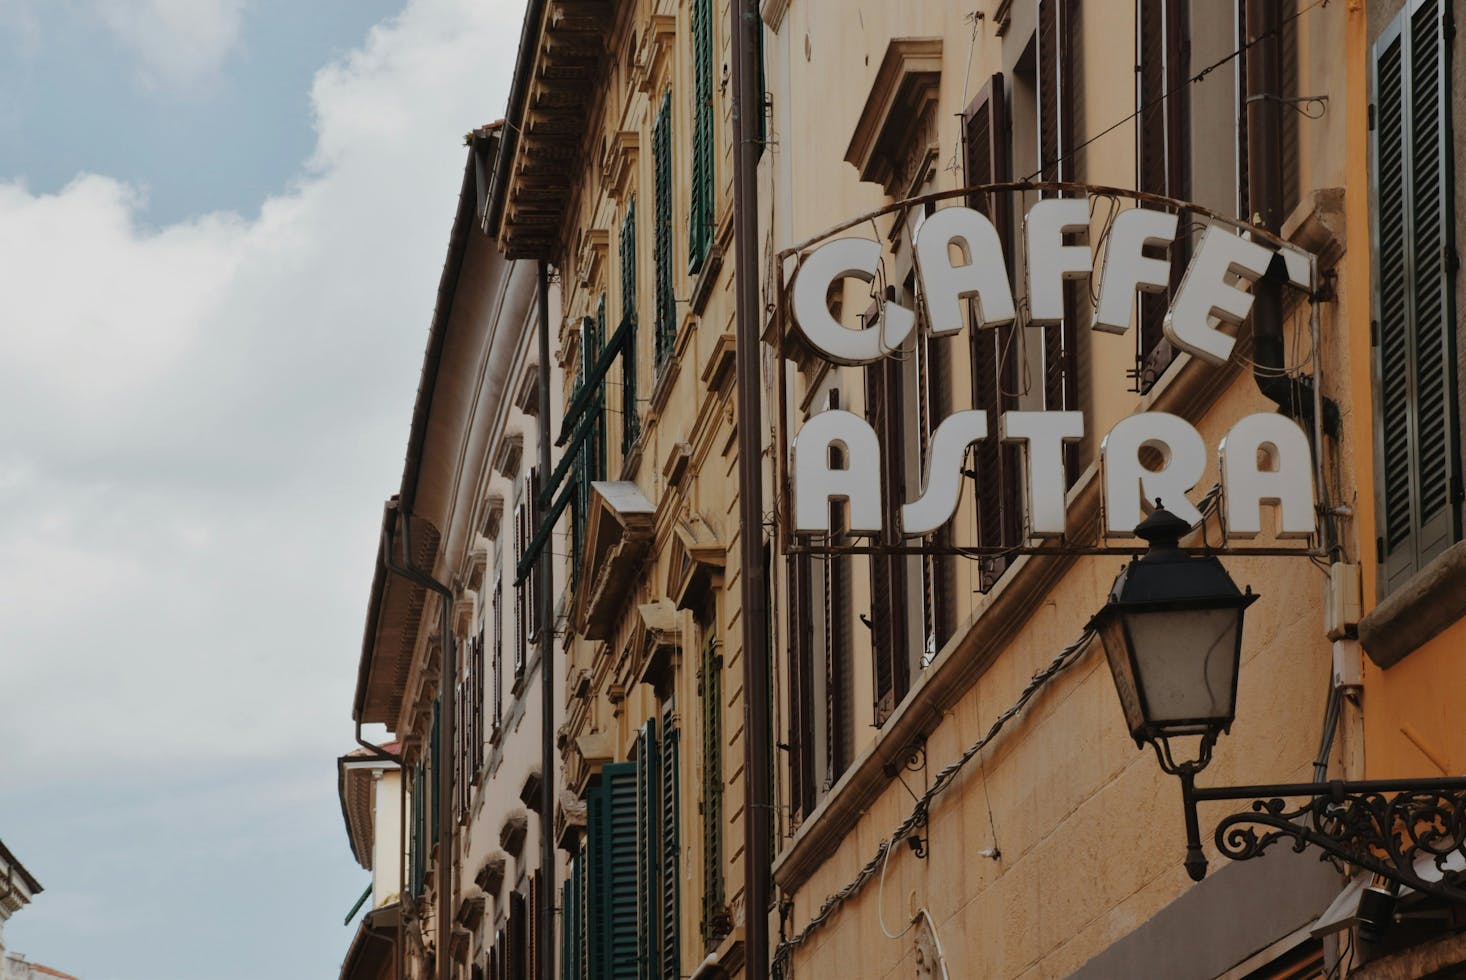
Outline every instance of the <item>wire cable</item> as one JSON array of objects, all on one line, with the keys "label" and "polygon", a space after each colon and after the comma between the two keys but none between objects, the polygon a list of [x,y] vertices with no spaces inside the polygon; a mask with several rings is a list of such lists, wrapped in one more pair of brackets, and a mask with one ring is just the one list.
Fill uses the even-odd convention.
[{"label": "wire cable", "polygon": [[1018,715],[1038,691],[1079,660],[1096,634],[1087,626],[1077,639],[1061,651],[1046,667],[1035,673],[1014,703],[995,719],[987,731],[955,760],[939,772],[929,789],[923,794],[907,817],[878,848],[876,853],[851,882],[827,898],[818,911],[801,932],[780,942],[775,952],[773,967],[775,976],[785,979],[793,952],[825,925],[840,908],[863,889],[870,879],[882,871],[890,850],[926,820],[933,800],[951,786],[960,771],[999,734],[1009,721]]}]

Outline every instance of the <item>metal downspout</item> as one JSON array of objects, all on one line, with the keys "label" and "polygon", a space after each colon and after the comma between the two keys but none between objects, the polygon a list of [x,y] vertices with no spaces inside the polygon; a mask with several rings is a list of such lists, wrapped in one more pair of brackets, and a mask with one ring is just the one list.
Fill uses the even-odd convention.
[{"label": "metal downspout", "polygon": [[[555,646],[552,547],[541,548],[537,572],[540,581],[536,592],[540,605],[540,657],[542,705],[542,729],[540,825],[541,861],[538,916],[540,921],[537,972],[541,980],[552,980],[555,962],[554,899],[556,887],[555,848],[552,833],[556,782],[552,777],[555,732],[554,663]],[[546,260],[538,262],[539,448],[540,474],[550,474],[550,355],[549,272]]]},{"label": "metal downspout", "polygon": [[760,314],[758,271],[757,202],[758,114],[762,112],[757,73],[757,30],[763,30],[757,5],[753,0],[734,0],[730,4],[733,70],[734,220],[736,335],[736,378],[742,644],[744,699],[744,867],[746,980],[767,980],[769,973],[769,922],[771,879],[772,802],[770,798],[771,742],[769,651],[766,578],[763,550],[763,480],[761,447]]},{"label": "metal downspout", "polygon": [[452,751],[455,728],[455,707],[452,695],[454,675],[456,671],[456,651],[451,626],[453,594],[451,590],[426,573],[410,565],[410,515],[402,512],[403,565],[393,564],[389,541],[384,530],[383,563],[387,570],[435,593],[440,597],[440,622],[441,638],[439,736],[440,742],[440,764],[437,778],[439,839],[438,938],[435,960],[438,980],[452,980],[450,954],[452,920],[451,904],[454,893],[453,858],[452,765],[442,765],[442,753]]}]

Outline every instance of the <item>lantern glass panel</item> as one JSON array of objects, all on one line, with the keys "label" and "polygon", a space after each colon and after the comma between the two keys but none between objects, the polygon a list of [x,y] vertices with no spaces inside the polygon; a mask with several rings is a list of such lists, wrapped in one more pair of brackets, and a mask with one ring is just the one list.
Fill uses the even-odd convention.
[{"label": "lantern glass panel", "polygon": [[1221,608],[1134,612],[1125,615],[1148,722],[1163,729],[1168,724],[1219,719],[1229,721],[1233,711],[1240,621],[1239,611],[1234,605]]},{"label": "lantern glass panel", "polygon": [[1113,677],[1128,730],[1138,738],[1147,726],[1129,653],[1128,641],[1125,634],[1123,617],[1117,613],[1107,613],[1097,618],[1098,631]]}]

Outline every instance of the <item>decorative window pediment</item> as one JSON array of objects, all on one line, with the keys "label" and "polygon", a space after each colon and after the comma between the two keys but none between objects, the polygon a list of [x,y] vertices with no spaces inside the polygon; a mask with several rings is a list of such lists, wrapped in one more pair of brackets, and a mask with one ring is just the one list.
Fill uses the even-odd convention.
[{"label": "decorative window pediment", "polygon": [[890,41],[844,158],[858,169],[862,181],[880,183],[891,198],[905,198],[937,149],[936,113],[942,62],[942,38],[898,38]]},{"label": "decorative window pediment", "polygon": [[524,436],[518,432],[504,435],[501,439],[494,457],[494,466],[497,471],[509,479],[514,479],[518,475],[523,453]]},{"label": "decorative window pediment", "polygon": [[639,656],[640,664],[637,681],[651,685],[661,697],[669,693],[679,647],[679,615],[676,605],[669,599],[660,599],[653,602],[637,606],[638,616],[632,640],[632,646]]},{"label": "decorative window pediment", "polygon": [[656,508],[632,481],[596,481],[591,483],[591,499],[589,503],[584,554],[579,572],[573,620],[577,631],[589,639],[602,640],[610,637],[637,579],[637,572],[652,541]]},{"label": "decorative window pediment", "polygon": [[671,549],[667,587],[667,594],[676,609],[695,609],[704,601],[711,588],[721,580],[726,561],[726,549],[707,522],[694,513],[690,519],[676,523]]},{"label": "decorative window pediment", "polygon": [[635,173],[639,147],[639,132],[624,130],[616,133],[608,145],[603,166],[603,176],[609,196],[618,203],[625,199],[631,178]]}]

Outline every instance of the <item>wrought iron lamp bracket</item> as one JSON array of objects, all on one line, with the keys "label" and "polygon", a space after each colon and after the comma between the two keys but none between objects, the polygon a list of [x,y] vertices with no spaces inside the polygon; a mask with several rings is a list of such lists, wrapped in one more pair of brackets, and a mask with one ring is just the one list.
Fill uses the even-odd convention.
[{"label": "wrought iron lamp bracket", "polygon": [[[1453,853],[1466,867],[1466,778],[1354,781],[1197,788],[1193,779],[1199,768],[1183,763],[1175,773],[1181,778],[1188,834],[1186,865],[1194,881],[1205,877],[1206,859],[1201,853],[1196,808],[1198,802],[1251,800],[1248,809],[1223,817],[1213,833],[1218,852],[1232,860],[1254,859],[1285,838],[1296,853],[1312,846],[1324,852],[1322,858],[1339,865],[1351,864],[1447,902],[1466,904],[1466,875],[1446,866]],[[1441,874],[1439,880],[1428,880],[1417,873],[1417,861],[1428,859]],[[1288,799],[1307,801],[1290,805]]]}]

